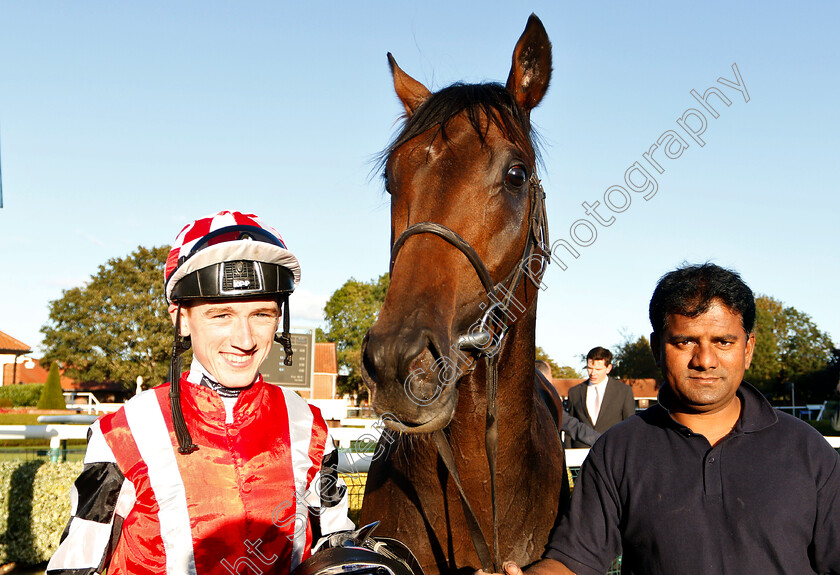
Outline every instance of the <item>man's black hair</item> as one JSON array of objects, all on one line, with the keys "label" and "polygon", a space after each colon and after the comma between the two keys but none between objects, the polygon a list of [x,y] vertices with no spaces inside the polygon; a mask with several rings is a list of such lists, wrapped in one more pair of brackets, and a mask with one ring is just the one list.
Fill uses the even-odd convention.
[{"label": "man's black hair", "polygon": [[589,351],[586,357],[587,361],[591,360],[595,361],[602,360],[604,361],[604,365],[608,367],[608,366],[612,365],[613,354],[607,349],[599,346],[594,348]]},{"label": "man's black hair", "polygon": [[686,265],[664,275],[659,280],[649,304],[649,316],[653,332],[658,335],[665,329],[668,316],[676,314],[692,318],[707,312],[716,299],[732,311],[741,315],[742,325],[747,335],[753,330],[755,318],[755,300],[752,290],[747,286],[738,273],[707,262],[703,264]]}]

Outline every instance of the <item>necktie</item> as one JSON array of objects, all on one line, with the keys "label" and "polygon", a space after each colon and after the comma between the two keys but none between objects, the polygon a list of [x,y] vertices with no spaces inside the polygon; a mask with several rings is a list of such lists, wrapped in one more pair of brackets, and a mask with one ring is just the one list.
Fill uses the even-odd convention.
[{"label": "necktie", "polygon": [[594,425],[597,421],[600,409],[601,400],[598,386],[592,386],[592,390],[594,394],[594,412],[591,416]]}]

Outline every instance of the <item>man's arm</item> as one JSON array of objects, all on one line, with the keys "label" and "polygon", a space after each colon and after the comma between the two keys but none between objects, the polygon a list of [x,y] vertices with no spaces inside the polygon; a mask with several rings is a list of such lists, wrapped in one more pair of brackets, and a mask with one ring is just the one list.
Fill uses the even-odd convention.
[{"label": "man's arm", "polygon": [[562,430],[566,435],[575,441],[585,443],[591,447],[602,434],[593,428],[580,420],[567,411],[564,410],[562,422]]},{"label": "man's arm", "polygon": [[[526,568],[525,575],[575,575],[575,573],[559,561],[552,559],[543,559]],[[523,572],[514,564],[516,571],[511,571],[506,564],[505,569],[507,575],[518,575]]]},{"label": "man's arm", "polygon": [[115,458],[100,429],[98,420],[91,427],[88,434],[88,446],[84,461],[84,468],[71,489],[71,517],[61,537],[59,548],[50,560],[46,573],[50,575],[91,575],[101,573],[107,566],[119,539],[123,521],[135,503],[136,497],[134,484],[126,478],[117,465]]},{"label": "man's arm", "polygon": [[829,470],[823,484],[818,486],[816,505],[817,512],[815,520],[814,534],[811,546],[814,556],[816,568],[819,572],[833,575],[840,574],[840,458],[828,448],[820,442],[818,449],[810,449],[809,453],[820,453],[823,473]]},{"label": "man's arm", "polygon": [[[577,575],[569,569],[561,562],[551,559],[543,559],[529,566],[524,573],[524,575]],[[504,575],[523,575],[523,572],[517,564],[509,560],[503,564]],[[483,570],[477,570],[474,575],[487,575]],[[503,574],[493,574],[497,575]]]}]

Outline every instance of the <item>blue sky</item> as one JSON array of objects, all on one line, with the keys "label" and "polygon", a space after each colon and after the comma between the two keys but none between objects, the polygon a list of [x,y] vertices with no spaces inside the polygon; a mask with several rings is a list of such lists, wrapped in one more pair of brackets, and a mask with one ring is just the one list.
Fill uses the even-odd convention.
[{"label": "blue sky", "polygon": [[[554,71],[548,95],[531,115],[545,142],[542,168],[552,240],[570,237],[572,224],[587,216],[581,203],[599,201],[610,186],[623,184],[625,171],[668,130],[680,131],[675,120],[699,105],[689,93],[717,86],[733,102],[708,119],[702,147],[682,133],[689,146],[678,159],[664,160],[656,194],[647,201],[638,193],[609,227],[593,224],[598,238],[562,269],[550,265],[539,304],[537,343],[558,361],[580,368],[579,355],[597,345],[614,346],[626,334],[648,334],[646,305],[657,278],[683,261],[711,261],[737,269],[756,292],[770,295],[809,314],[840,344],[838,193],[838,84],[840,4],[833,1],[786,4],[770,2],[708,2],[690,7],[668,2],[430,2],[408,6],[394,2],[177,2],[116,3],[0,2],[0,129],[4,206],[0,213],[0,330],[37,347],[49,305],[66,288],[82,284],[109,258],[125,256],[139,245],[168,245],[187,221],[223,209],[251,210],[279,229],[303,265],[303,279],[292,308],[294,326],[317,326],[324,301],[350,276],[366,281],[388,270],[389,206],[372,159],[393,135],[402,109],[393,92],[385,54],[390,51],[405,71],[435,90],[456,81],[505,81],[513,47],[532,11],[542,19],[554,47]],[[735,62],[750,98],[717,82],[718,78],[733,80]]]}]

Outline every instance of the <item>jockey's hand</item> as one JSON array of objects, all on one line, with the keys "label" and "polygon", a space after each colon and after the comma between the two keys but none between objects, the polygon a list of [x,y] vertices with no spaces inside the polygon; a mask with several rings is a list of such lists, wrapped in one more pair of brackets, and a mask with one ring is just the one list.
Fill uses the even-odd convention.
[{"label": "jockey's hand", "polygon": [[[519,566],[514,562],[508,561],[503,564],[503,574],[492,574],[495,575],[523,575],[523,573]],[[475,571],[474,575],[491,575],[480,569]]]}]

